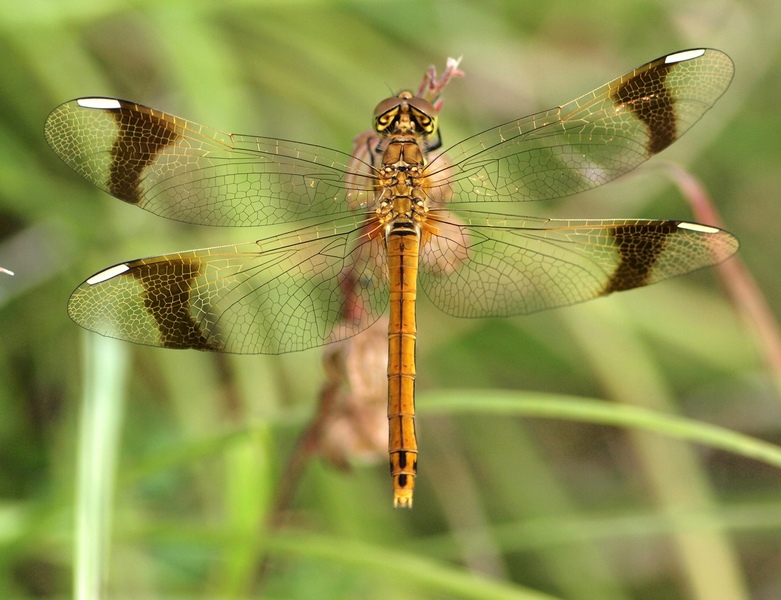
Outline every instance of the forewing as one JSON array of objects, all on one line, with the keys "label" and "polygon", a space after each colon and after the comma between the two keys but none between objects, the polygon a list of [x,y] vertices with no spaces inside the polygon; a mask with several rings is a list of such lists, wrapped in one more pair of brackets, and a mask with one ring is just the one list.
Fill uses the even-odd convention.
[{"label": "forewing", "polygon": [[738,242],[730,233],[713,227],[677,221],[633,220],[569,220],[537,219],[485,214],[472,211],[459,212],[460,221],[442,215],[437,211],[430,214],[427,226],[432,232],[421,247],[419,279],[421,288],[434,304],[448,314],[461,317],[505,316],[526,314],[550,308],[571,305],[615,292],[643,286],[721,262],[737,251]]},{"label": "forewing", "polygon": [[498,126],[471,137],[445,151],[453,164],[434,159],[427,167],[432,192],[441,188],[440,195],[452,196],[452,203],[499,201],[527,201],[551,199],[584,191],[610,181],[634,168],[675,141],[709,109],[729,86],[735,68],[728,56],[716,50],[700,49],[680,52],[659,58],[566,104]]},{"label": "forewing", "polygon": [[83,98],[62,104],[49,115],[45,125],[46,140],[62,160],[83,177],[101,189],[124,201],[164,217],[195,224],[219,226],[258,226],[347,213],[351,207],[366,207],[373,199],[373,183],[366,166],[353,174],[348,166],[352,157],[337,150],[291,141],[226,133],[131,102],[107,98]]},{"label": "forewing", "polygon": [[310,227],[253,243],[202,249],[131,261],[111,267],[87,279],[72,295],[68,307],[69,314],[79,325],[103,335],[147,345],[171,348],[186,348],[244,354],[273,354],[302,350],[348,337],[366,328],[384,312],[388,302],[387,268],[383,245],[370,235],[369,224],[359,219],[342,219],[333,223]]}]

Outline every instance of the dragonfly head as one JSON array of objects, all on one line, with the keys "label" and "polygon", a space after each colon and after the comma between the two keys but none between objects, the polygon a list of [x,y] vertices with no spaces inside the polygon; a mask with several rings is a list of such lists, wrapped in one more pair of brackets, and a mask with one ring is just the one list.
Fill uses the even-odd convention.
[{"label": "dragonfly head", "polygon": [[421,136],[425,139],[435,133],[437,128],[437,110],[431,103],[419,97],[415,97],[411,92],[406,90],[393,97],[384,100],[378,104],[374,112],[374,128],[377,133],[384,136],[396,134],[408,134]]}]

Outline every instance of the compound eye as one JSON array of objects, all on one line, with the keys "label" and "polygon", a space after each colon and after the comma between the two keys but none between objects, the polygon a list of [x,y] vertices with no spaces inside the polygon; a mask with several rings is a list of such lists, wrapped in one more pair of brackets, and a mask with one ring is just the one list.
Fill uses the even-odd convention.
[{"label": "compound eye", "polygon": [[438,112],[434,106],[429,102],[422,98],[414,97],[408,100],[409,105],[418,113],[425,116],[430,120],[437,116]]},{"label": "compound eye", "polygon": [[384,100],[377,105],[374,111],[374,120],[379,123],[381,119],[386,123],[390,123],[393,117],[397,114],[401,104],[401,100],[397,97],[392,97]]}]

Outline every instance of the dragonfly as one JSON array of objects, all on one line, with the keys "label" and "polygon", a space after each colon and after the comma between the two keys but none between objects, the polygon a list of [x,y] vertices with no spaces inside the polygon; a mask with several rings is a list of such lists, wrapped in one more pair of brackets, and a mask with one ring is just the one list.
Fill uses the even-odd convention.
[{"label": "dragonfly", "polygon": [[120,200],[166,218],[198,225],[252,227],[294,224],[283,233],[249,242],[173,253],[119,263],[87,278],[72,294],[67,308],[74,322],[99,334],[150,346],[244,354],[281,354],[333,343],[365,330],[389,309],[387,378],[388,382],[389,458],[395,507],[412,507],[418,455],[415,420],[416,302],[419,289],[443,312],[456,317],[493,317],[519,315],[569,305],[654,283],[723,261],[738,250],[737,238],[714,226],[678,220],[616,219],[548,219],[495,212],[497,204],[556,199],[589,190],[623,175],[673,143],[707,112],[732,82],[733,63],[719,50],[702,48],[676,52],[651,61],[568,103],[488,129],[441,151],[437,107],[427,99],[406,90],[379,103],[373,114],[374,143],[361,156],[307,143],[224,132],[132,102],[90,96],[61,104],[46,119],[45,136],[55,153],[83,178]]}]

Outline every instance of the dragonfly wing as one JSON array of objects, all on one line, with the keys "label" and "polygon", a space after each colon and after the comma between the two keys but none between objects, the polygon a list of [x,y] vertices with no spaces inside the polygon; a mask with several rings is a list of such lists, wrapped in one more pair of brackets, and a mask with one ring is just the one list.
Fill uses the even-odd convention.
[{"label": "dragonfly wing", "polygon": [[274,354],[301,350],[346,338],[366,328],[384,312],[388,302],[387,268],[383,244],[366,233],[365,223],[358,219],[342,219],[334,223],[315,226],[252,243],[202,249],[137,260],[113,266],[87,279],[71,296],[68,307],[69,315],[81,326],[104,335],[147,345],[172,348],[185,348],[246,354]]},{"label": "dragonfly wing", "polygon": [[558,198],[590,189],[612,180],[636,167],[674,142],[698,120],[726,90],[732,79],[734,68],[728,56],[716,50],[702,49],[675,53],[648,63],[564,105],[510,122],[473,136],[445,151],[452,164],[435,159],[426,168],[433,188],[446,197],[452,195],[451,202],[528,201]]},{"label": "dragonfly wing", "polygon": [[563,220],[524,218],[465,211],[460,213],[462,221],[440,218],[436,212],[430,214],[428,229],[434,229],[421,247],[419,285],[435,305],[448,314],[461,317],[505,316],[526,314],[550,308],[571,305],[619,291],[643,286],[721,262],[737,251],[738,242],[731,234],[713,227],[678,221],[634,220]]},{"label": "dragonfly wing", "polygon": [[110,98],[83,98],[62,104],[49,115],[44,128],[47,141],[64,162],[94,185],[122,200],[164,217],[195,224],[221,226],[257,226],[348,213],[350,207],[365,206],[373,200],[373,186],[369,168],[353,174],[348,166],[352,157],[336,150],[298,142],[226,133],[134,103]]}]

